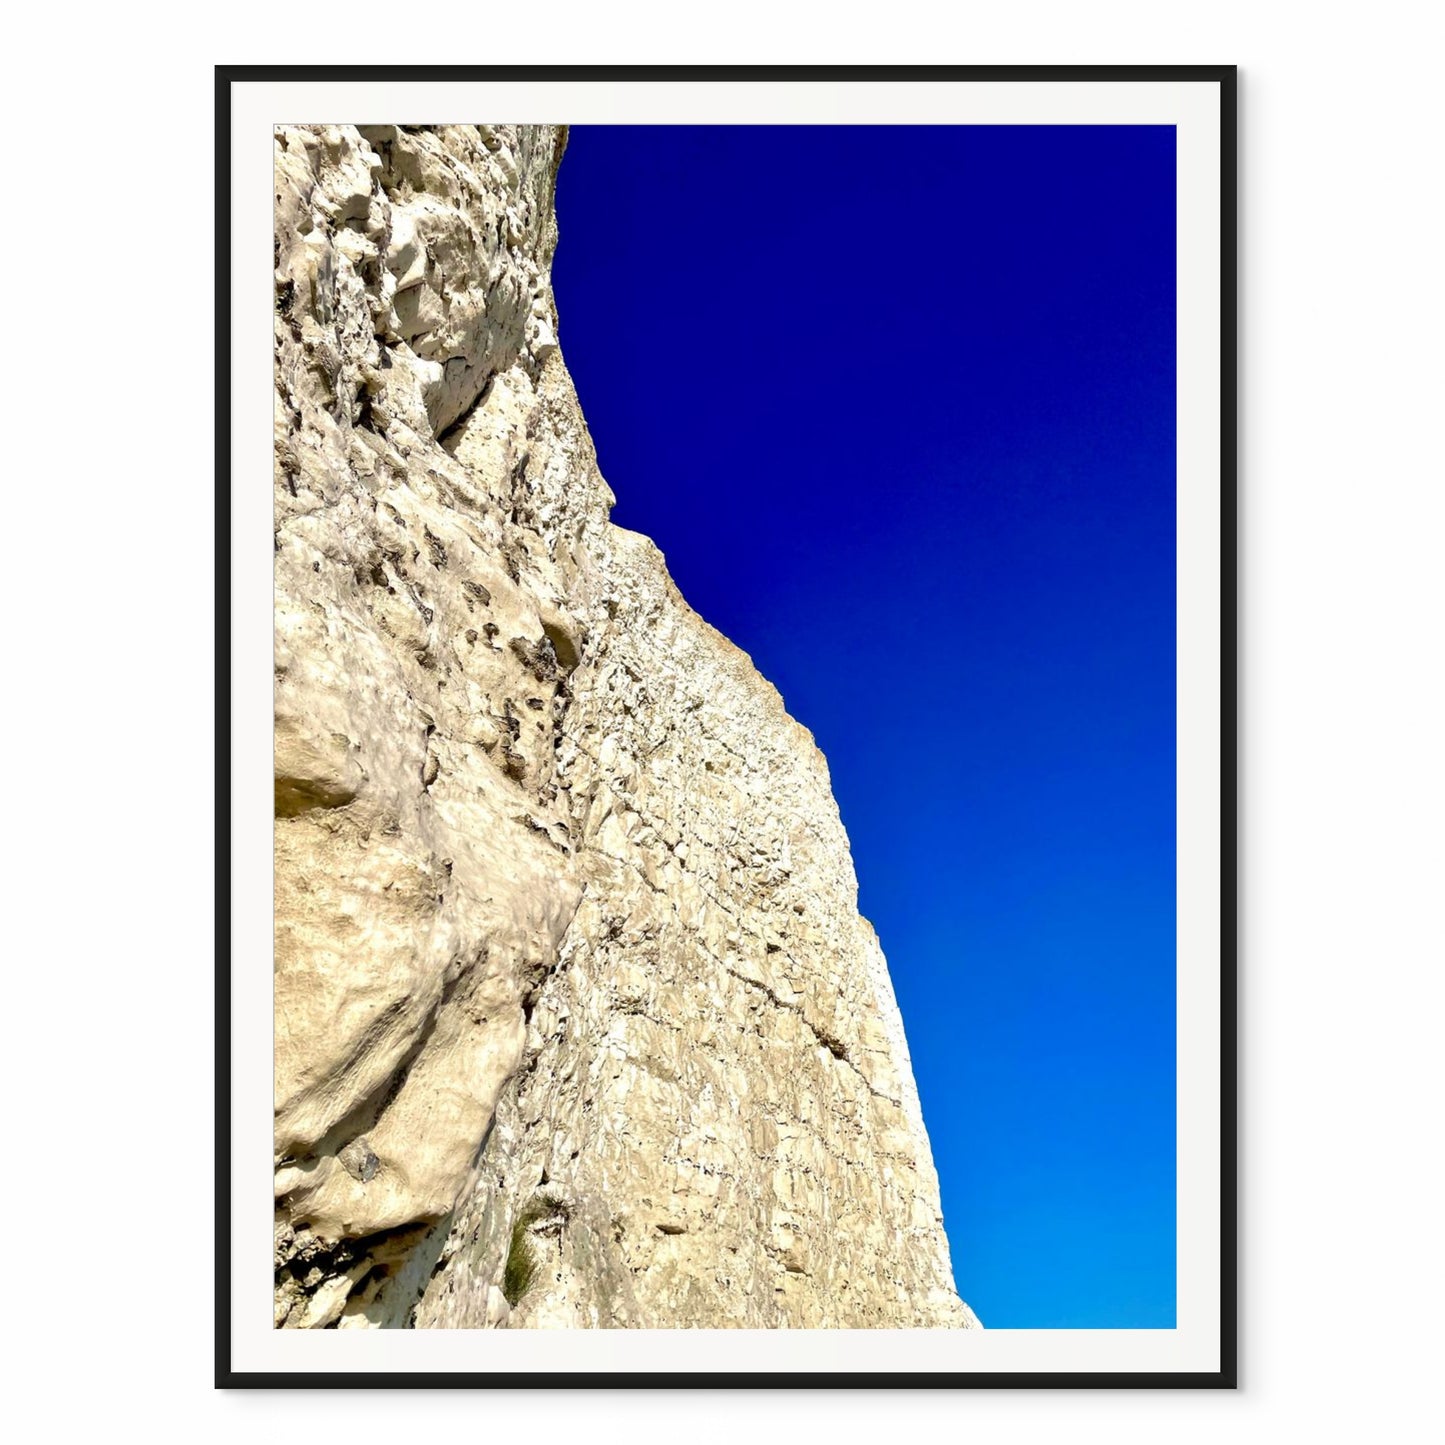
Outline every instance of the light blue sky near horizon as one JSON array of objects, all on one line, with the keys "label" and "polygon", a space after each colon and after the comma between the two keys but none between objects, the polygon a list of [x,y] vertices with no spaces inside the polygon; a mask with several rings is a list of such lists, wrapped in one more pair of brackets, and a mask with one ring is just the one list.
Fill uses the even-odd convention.
[{"label": "light blue sky near horizon", "polygon": [[989,1327],[1170,1327],[1175,1323],[1174,660],[1174,131],[1167,127],[573,128],[559,178],[556,281],[562,345],[623,524],[654,537],[688,603],[749,653],[825,751],[859,877],[861,910],[878,929],[899,999],[936,1162],[958,1289]]}]

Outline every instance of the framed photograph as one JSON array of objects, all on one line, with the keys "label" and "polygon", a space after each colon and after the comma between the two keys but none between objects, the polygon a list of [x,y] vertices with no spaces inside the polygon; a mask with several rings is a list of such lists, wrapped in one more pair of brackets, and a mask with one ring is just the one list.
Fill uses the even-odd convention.
[{"label": "framed photograph", "polygon": [[218,509],[228,766],[219,787],[217,1386],[1232,1387],[1236,1384],[1234,811],[1235,71],[1233,67],[220,68],[216,68]]}]

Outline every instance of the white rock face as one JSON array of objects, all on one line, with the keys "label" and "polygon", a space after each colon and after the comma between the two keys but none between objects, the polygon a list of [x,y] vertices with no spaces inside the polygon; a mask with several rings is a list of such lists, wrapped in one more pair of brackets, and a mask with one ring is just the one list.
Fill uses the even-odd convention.
[{"label": "white rock face", "polygon": [[337,127],[281,128],[276,141],[276,1323],[283,1327],[976,1326],[953,1286],[934,1173],[897,1008],[876,936],[856,912],[856,880],[822,756],[748,658],[686,607],[652,542],[608,523],[611,501],[561,356],[550,284],[554,186],[566,132],[545,126]]}]

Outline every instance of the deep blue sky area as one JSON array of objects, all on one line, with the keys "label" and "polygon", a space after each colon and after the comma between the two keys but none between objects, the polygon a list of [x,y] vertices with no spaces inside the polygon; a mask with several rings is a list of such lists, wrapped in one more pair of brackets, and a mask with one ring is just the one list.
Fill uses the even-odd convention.
[{"label": "deep blue sky area", "polygon": [[824,750],[860,877],[860,908],[878,929],[899,997],[937,1166],[958,1289],[989,1327],[1173,1327],[1175,1320],[1175,275],[1175,147],[1172,127],[573,128],[559,183],[560,244],[554,270],[563,348],[617,503],[613,520],[655,538],[690,605],[748,652]]}]

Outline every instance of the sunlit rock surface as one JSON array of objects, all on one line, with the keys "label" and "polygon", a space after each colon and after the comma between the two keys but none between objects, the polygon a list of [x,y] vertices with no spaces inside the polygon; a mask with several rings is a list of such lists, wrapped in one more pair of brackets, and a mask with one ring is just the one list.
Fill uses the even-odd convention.
[{"label": "sunlit rock surface", "polygon": [[555,127],[283,127],[276,132],[276,320],[276,1324],[287,1327],[934,1327],[978,1324],[955,1292],[929,1148],[886,965],[871,927],[857,915],[855,875],[822,755],[746,656],[688,609],[651,541],[618,528],[560,349],[549,275],[556,234],[552,200],[566,132]]}]

